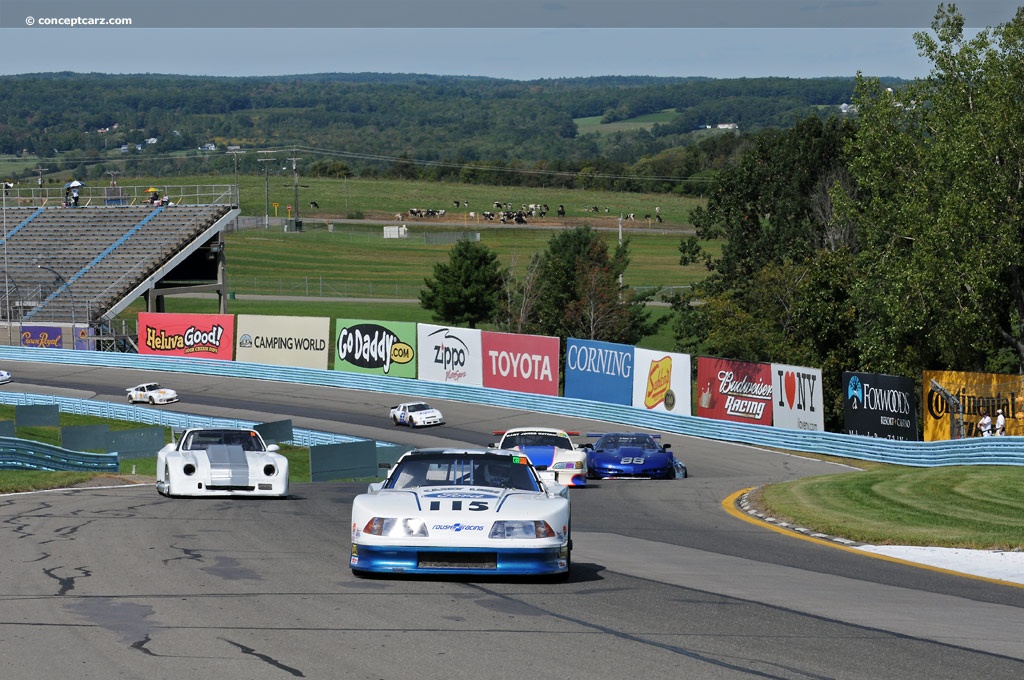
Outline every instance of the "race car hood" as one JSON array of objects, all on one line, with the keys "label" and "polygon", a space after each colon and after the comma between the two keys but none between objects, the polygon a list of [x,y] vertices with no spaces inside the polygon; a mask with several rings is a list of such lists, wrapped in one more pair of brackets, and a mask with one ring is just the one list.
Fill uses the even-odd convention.
[{"label": "race car hood", "polygon": [[527,456],[535,468],[540,469],[544,469],[548,468],[559,453],[572,453],[571,451],[552,446],[518,446],[518,450]]},{"label": "race car hood", "polygon": [[660,464],[669,465],[671,461],[671,456],[668,452],[649,449],[643,449],[639,447],[629,447],[627,446],[614,449],[594,451],[591,455],[596,461],[609,462],[617,462],[624,458],[642,458],[650,464]]},{"label": "race car hood", "polygon": [[431,537],[453,542],[472,542],[485,539],[495,520],[545,520],[561,537],[568,529],[568,498],[557,494],[550,496],[544,492],[472,486],[463,487],[439,486],[402,490],[388,490],[358,495],[353,502],[353,536],[358,537],[366,523],[371,517],[416,518],[423,520]]}]

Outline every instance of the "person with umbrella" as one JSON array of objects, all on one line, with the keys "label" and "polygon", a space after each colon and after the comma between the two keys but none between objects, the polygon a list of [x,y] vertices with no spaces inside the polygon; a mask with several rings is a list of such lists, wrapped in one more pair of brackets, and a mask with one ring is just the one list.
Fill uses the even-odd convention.
[{"label": "person with umbrella", "polygon": [[78,207],[79,203],[79,187],[85,186],[83,182],[77,180],[73,180],[65,185],[66,191],[66,200],[68,197],[68,192],[70,191],[71,206]]},{"label": "person with umbrella", "polygon": [[154,187],[151,187],[146,191],[152,194],[149,201],[152,205],[159,205],[161,201],[159,189]]}]

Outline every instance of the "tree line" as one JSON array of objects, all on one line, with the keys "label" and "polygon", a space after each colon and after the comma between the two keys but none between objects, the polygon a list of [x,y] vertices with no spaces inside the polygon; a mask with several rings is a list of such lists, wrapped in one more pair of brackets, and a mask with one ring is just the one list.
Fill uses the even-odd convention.
[{"label": "tree line", "polygon": [[[855,78],[790,79],[786,78],[725,79],[632,77],[575,78],[522,81],[472,77],[378,74],[322,74],[286,77],[211,77],[50,73],[0,77],[0,96],[6,116],[0,130],[0,153],[37,155],[52,169],[70,170],[80,177],[97,177],[117,167],[133,174],[164,176],[233,170],[235,159],[201,153],[204,144],[237,145],[247,149],[299,147],[322,150],[326,165],[344,163],[343,172],[361,176],[570,187],[586,176],[595,188],[644,191],[692,191],[707,186],[702,175],[731,156],[738,143],[731,134],[709,139],[702,132],[721,123],[737,123],[742,133],[792,125],[809,115],[825,115],[852,98]],[[576,119],[599,116],[608,123],[668,111],[668,122],[609,134],[581,133]],[[237,159],[242,172],[258,171],[255,157]]]}]

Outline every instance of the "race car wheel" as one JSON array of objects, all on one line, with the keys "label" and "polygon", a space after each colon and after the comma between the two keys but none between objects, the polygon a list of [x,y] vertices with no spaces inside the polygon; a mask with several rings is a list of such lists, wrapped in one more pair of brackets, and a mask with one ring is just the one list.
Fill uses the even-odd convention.
[{"label": "race car wheel", "polygon": [[401,423],[399,423],[399,419],[397,417],[393,417],[392,419],[395,426],[397,426]]},{"label": "race car wheel", "polygon": [[155,405],[155,398],[151,396],[150,396],[148,401],[150,405]]}]

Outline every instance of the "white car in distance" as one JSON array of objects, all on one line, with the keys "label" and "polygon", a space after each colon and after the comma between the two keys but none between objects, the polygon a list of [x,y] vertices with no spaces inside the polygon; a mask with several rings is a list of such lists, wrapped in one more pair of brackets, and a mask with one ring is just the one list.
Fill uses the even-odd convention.
[{"label": "white car in distance", "polygon": [[131,388],[127,388],[128,402],[133,403],[166,404],[176,402],[179,400],[178,394],[175,390],[161,386],[159,383],[144,383]]},{"label": "white car in distance", "polygon": [[407,402],[390,408],[390,417],[395,425],[407,425],[414,428],[419,427],[444,424],[444,417],[440,411],[424,402]]}]

